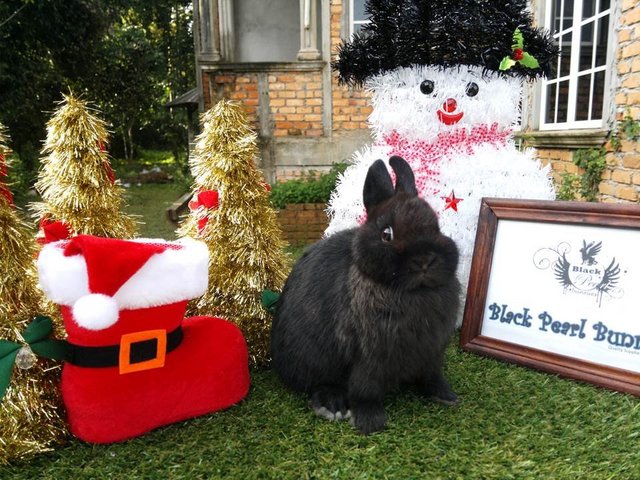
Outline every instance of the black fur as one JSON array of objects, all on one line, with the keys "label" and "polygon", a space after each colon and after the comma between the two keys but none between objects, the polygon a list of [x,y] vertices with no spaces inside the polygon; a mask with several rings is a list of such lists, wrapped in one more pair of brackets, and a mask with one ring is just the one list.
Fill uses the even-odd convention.
[{"label": "black fur", "polygon": [[[382,429],[387,421],[383,403],[385,394],[401,384],[414,384],[425,395],[450,404],[457,400],[442,373],[444,351],[454,330],[460,287],[455,275],[459,254],[454,242],[440,233],[435,213],[427,203],[416,196],[413,174],[405,161],[396,156],[390,163],[398,178],[395,193],[383,162],[379,160],[371,166],[365,182],[364,197],[368,218],[362,227],[340,232],[309,247],[294,267],[284,287],[273,322],[271,351],[274,367],[285,384],[295,390],[309,394],[313,408],[343,418],[348,408],[357,429],[366,434]],[[383,241],[383,232],[389,225],[393,230],[393,241]]]}]

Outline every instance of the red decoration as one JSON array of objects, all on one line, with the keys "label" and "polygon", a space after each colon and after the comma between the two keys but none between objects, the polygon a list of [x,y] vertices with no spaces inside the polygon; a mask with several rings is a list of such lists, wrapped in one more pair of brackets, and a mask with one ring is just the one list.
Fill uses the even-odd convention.
[{"label": "red decoration", "polygon": [[109,163],[107,163],[106,166],[107,172],[107,176],[110,181],[112,185],[115,184],[116,176],[115,178],[115,173],[113,169]]},{"label": "red decoration", "polygon": [[523,59],[524,55],[523,54],[523,49],[519,48],[515,48],[512,55],[513,60],[519,61]]},{"label": "red decoration", "polygon": [[8,174],[8,169],[7,165],[5,161],[5,156],[2,154],[0,154],[0,179],[6,177]]},{"label": "red decoration", "polygon": [[204,216],[206,217],[201,218],[197,221],[198,233],[200,235],[202,234],[208,222],[208,216]]},{"label": "red decoration", "polygon": [[198,208],[203,207],[207,209],[214,209],[218,207],[219,203],[219,195],[217,191],[213,190],[203,190],[205,191],[196,192],[191,200],[188,205],[191,211],[196,211]]},{"label": "red decoration", "polygon": [[5,156],[2,154],[0,154],[0,195],[6,198],[9,204],[13,206],[14,202],[13,196],[11,192],[6,185],[2,183],[4,179],[8,173],[8,169],[5,160]]},{"label": "red decoration", "polygon": [[39,239],[39,243],[46,244],[57,241],[69,239],[72,235],[69,225],[61,221],[52,221],[47,217],[43,217],[40,222],[40,231],[43,233],[44,237]]},{"label": "red decoration", "polygon": [[263,185],[265,189],[269,192],[271,191],[271,187],[270,184],[266,183],[263,182]]},{"label": "red decoration", "polygon": [[[376,143],[380,146],[389,147],[389,156],[396,155],[400,156],[409,162],[414,172],[418,189],[422,196],[436,195],[440,193],[437,185],[440,172],[440,161],[444,156],[464,152],[471,155],[477,146],[487,144],[497,147],[506,145],[511,133],[510,129],[502,129],[495,123],[490,126],[486,125],[481,125],[474,127],[469,131],[462,128],[440,133],[434,141],[430,142],[419,140],[411,140],[402,136],[396,131],[384,136],[382,140]],[[367,216],[363,213],[361,224]]]},{"label": "red decoration", "polygon": [[[74,349],[73,357],[62,366],[61,390],[71,432],[84,441],[96,443],[118,442],[141,435],[158,427],[227,408],[241,400],[247,394],[250,383],[247,346],[240,330],[232,323],[213,317],[184,318],[187,301],[202,294],[206,289],[208,254],[194,242],[150,242],[100,238],[81,235],[67,243],[47,245],[41,251],[38,262],[41,282],[50,298],[60,306],[68,341]],[[82,365],[78,362],[90,355],[95,359],[96,352],[87,352],[85,347],[106,348],[117,353],[101,366]],[[151,348],[144,358],[132,358],[135,351],[154,338]],[[115,323],[103,323],[112,317]],[[110,296],[116,293],[117,301]]]},{"label": "red decoration", "polygon": [[188,204],[190,211],[195,212],[201,208],[206,209],[207,212],[197,221],[198,233],[201,235],[208,222],[208,210],[217,208],[219,205],[219,193],[215,190],[203,190],[194,194],[192,199]]},{"label": "red decoration", "polygon": [[7,202],[11,205],[13,206],[14,205],[14,201],[12,193],[9,190],[5,185],[0,184],[0,195],[1,195],[6,198]]},{"label": "red decoration", "polygon": [[449,196],[445,197],[446,196],[441,196],[442,199],[445,200],[446,205],[444,210],[447,210],[449,208],[453,209],[456,213],[458,210],[458,206],[457,206],[459,202],[463,201],[463,199],[457,198],[456,199],[455,194],[453,190],[452,190]]},{"label": "red decoration", "polygon": [[457,110],[457,104],[456,100],[452,98],[448,98],[443,104],[441,108],[437,111],[437,115],[439,120],[446,125],[452,125],[460,121],[464,114],[463,110],[457,113],[453,113]]}]

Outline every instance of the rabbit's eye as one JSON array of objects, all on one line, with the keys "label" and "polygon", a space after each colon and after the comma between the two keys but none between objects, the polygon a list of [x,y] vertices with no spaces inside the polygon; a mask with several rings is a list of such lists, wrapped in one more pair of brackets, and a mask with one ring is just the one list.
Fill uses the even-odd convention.
[{"label": "rabbit's eye", "polygon": [[470,97],[473,97],[477,95],[479,91],[479,89],[478,85],[474,82],[469,82],[466,86],[466,95]]},{"label": "rabbit's eye", "polygon": [[381,234],[381,238],[383,242],[389,242],[393,240],[394,238],[393,230],[391,226],[387,226],[382,230]]},{"label": "rabbit's eye", "polygon": [[423,80],[420,85],[420,92],[426,95],[431,94],[434,90],[434,82],[430,80]]}]

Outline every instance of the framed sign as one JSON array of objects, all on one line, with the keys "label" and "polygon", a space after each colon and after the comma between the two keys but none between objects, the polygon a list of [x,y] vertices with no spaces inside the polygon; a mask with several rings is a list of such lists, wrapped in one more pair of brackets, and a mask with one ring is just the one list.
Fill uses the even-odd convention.
[{"label": "framed sign", "polygon": [[640,207],[631,205],[497,199],[485,198],[482,202],[460,339],[462,349],[640,396]]}]

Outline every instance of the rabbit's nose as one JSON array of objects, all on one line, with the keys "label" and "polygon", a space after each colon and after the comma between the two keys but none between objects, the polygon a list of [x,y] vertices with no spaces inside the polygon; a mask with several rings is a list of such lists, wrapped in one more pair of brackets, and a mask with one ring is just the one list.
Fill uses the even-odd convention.
[{"label": "rabbit's nose", "polygon": [[436,259],[435,255],[428,255],[428,256],[417,258],[412,261],[412,268],[417,271],[421,271],[425,272],[429,270],[433,265]]},{"label": "rabbit's nose", "polygon": [[443,104],[442,108],[445,112],[450,113],[455,112],[457,108],[457,104],[456,100],[452,98],[448,98]]}]

